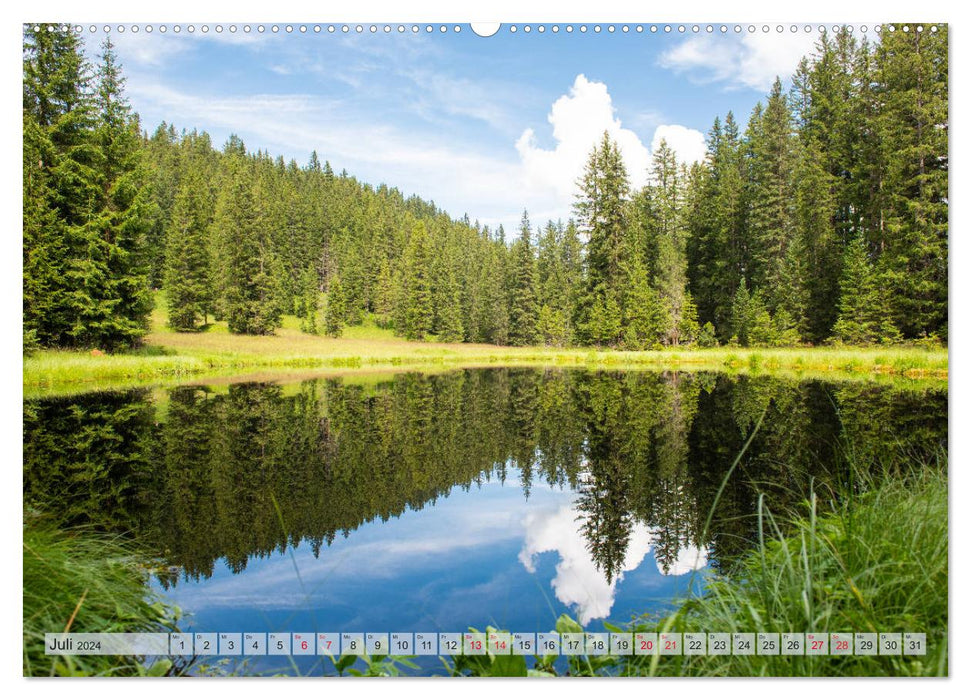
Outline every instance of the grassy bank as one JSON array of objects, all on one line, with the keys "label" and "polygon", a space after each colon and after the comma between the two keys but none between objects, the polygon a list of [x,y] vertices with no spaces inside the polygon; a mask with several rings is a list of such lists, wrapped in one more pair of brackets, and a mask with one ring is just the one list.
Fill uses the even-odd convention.
[{"label": "grassy bank", "polygon": [[814,497],[807,504],[807,512],[803,517],[778,519],[763,507],[761,521],[764,540],[737,571],[709,582],[705,595],[685,603],[676,614],[659,625],[672,631],[776,632],[801,631],[842,632],[924,632],[927,636],[927,656],[685,656],[669,661],[635,659],[620,670],[636,675],[745,676],[939,676],[948,674],[948,506],[945,468],[933,467],[907,478],[891,478],[869,491],[838,504],[832,514],[820,517],[821,503]]},{"label": "grassy bank", "polygon": [[25,519],[23,537],[23,675],[28,676],[82,676],[161,675],[172,672],[172,663],[164,658],[148,668],[133,657],[89,656],[46,656],[44,652],[44,634],[50,632],[158,632],[172,629],[177,612],[152,596],[146,584],[148,573],[143,564],[145,557],[129,542],[118,536],[102,534],[87,530],[59,528],[32,514]]},{"label": "grassy bank", "polygon": [[201,333],[177,333],[165,328],[165,315],[156,311],[152,332],[146,337],[144,346],[135,352],[109,355],[80,351],[41,350],[24,359],[23,386],[27,395],[107,388],[122,384],[149,384],[264,372],[340,372],[447,368],[497,365],[724,370],[740,372],[783,371],[812,374],[879,375],[896,377],[946,379],[948,370],[947,349],[906,347],[836,348],[736,348],[682,349],[636,352],[609,351],[581,348],[508,347],[474,344],[406,341],[371,323],[346,329],[343,338],[336,339],[301,333],[294,318],[286,318],[284,325],[274,336],[238,336],[229,334],[224,324],[213,324]]}]

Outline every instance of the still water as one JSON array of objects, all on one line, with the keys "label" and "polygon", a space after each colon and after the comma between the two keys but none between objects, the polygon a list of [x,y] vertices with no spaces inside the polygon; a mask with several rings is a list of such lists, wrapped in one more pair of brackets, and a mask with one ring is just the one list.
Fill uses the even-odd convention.
[{"label": "still water", "polygon": [[[944,385],[854,382],[839,383],[698,373],[607,372],[574,370],[480,369],[433,375],[409,374],[98,393],[24,402],[24,504],[58,514],[63,520],[130,534],[155,552],[163,564],[152,584],[187,614],[180,627],[185,631],[458,632],[490,625],[514,631],[549,631],[564,612],[591,629],[665,611],[689,591],[703,589],[706,577],[744,556],[755,540],[758,494],[775,510],[797,505],[814,485],[838,494],[858,468],[877,469],[902,455],[922,460],[947,447],[947,394]],[[264,660],[254,670],[295,670],[284,660]],[[754,431],[754,438],[716,498],[730,468]],[[319,669],[312,659],[297,661],[300,673]],[[435,658],[423,661],[425,669],[442,668]]]}]

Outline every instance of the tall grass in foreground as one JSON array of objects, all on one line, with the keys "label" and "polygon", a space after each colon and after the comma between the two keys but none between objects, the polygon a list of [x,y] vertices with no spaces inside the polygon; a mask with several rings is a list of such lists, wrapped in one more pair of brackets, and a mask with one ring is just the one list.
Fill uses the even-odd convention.
[{"label": "tall grass in foreground", "polygon": [[162,632],[171,630],[178,613],[153,596],[147,585],[148,573],[144,566],[145,557],[128,541],[119,536],[103,534],[84,529],[61,529],[33,514],[25,516],[23,539],[23,670],[24,676],[129,675],[162,675],[173,671],[172,662],[162,658],[149,669],[133,657],[93,656],[46,656],[44,652],[44,634],[50,632]]},{"label": "tall grass in foreground", "polygon": [[816,495],[809,498],[807,516],[781,518],[762,506],[759,519],[762,541],[736,572],[710,580],[705,594],[685,602],[678,612],[657,626],[672,631],[775,632],[926,632],[927,656],[688,656],[663,659],[632,659],[621,671],[625,674],[713,676],[870,676],[877,675],[906,676],[946,675],[948,671],[948,510],[946,468],[930,466],[904,478],[890,478],[836,505],[833,512],[822,517]]}]

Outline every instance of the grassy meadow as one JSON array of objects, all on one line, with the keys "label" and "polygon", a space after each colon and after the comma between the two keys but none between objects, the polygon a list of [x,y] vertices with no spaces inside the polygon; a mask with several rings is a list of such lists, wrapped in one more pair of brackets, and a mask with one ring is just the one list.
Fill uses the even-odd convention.
[{"label": "grassy meadow", "polygon": [[420,370],[497,365],[679,369],[754,372],[792,372],[802,376],[831,375],[901,377],[946,380],[948,369],[947,348],[904,346],[761,348],[722,347],[706,349],[692,348],[634,352],[580,348],[516,347],[461,343],[419,342],[404,340],[369,319],[362,325],[346,327],[340,339],[303,333],[295,316],[284,317],[283,327],[270,336],[231,335],[223,321],[210,324],[203,332],[187,333],[169,330],[164,301],[159,297],[152,318],[152,327],[141,348],[126,353],[102,354],[96,351],[41,350],[24,357],[23,386],[26,395],[58,394],[128,385],[169,383],[241,375],[329,373],[352,373],[395,370]]}]

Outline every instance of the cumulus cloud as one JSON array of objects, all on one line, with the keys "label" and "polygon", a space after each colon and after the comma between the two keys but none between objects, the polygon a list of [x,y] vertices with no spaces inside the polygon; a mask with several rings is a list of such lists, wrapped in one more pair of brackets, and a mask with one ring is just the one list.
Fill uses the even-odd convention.
[{"label": "cumulus cloud", "polygon": [[774,31],[747,33],[740,38],[729,36],[697,36],[689,38],[662,54],[659,60],[662,66],[684,74],[694,82],[703,83],[722,82],[729,88],[746,88],[763,92],[769,90],[776,76],[786,79],[794,72],[800,58],[813,52],[815,33],[780,33]]},{"label": "cumulus cloud", "polygon": [[666,141],[668,146],[674,151],[679,161],[689,165],[703,160],[706,153],[705,136],[699,131],[675,124],[676,125],[659,125],[655,131],[651,146],[651,152],[657,151],[662,141]]},{"label": "cumulus cloud", "polygon": [[[586,626],[591,620],[609,617],[614,601],[617,587],[624,577],[624,573],[636,570],[652,549],[655,536],[643,523],[638,522],[633,525],[624,559],[614,580],[609,582],[592,559],[578,524],[581,515],[574,505],[565,505],[553,510],[529,512],[524,521],[525,539],[518,558],[527,571],[535,573],[535,557],[544,552],[557,552],[559,559],[556,568],[556,574],[551,583],[557,599],[565,605],[574,607],[578,621]],[[704,552],[693,548],[683,548],[665,575],[679,575],[705,567],[707,561]],[[659,564],[658,572],[665,573]]]},{"label": "cumulus cloud", "polygon": [[520,180],[523,185],[517,194],[526,199],[525,204],[531,213],[541,213],[543,218],[568,217],[577,188],[576,184],[583,171],[590,152],[599,142],[605,130],[617,143],[624,160],[632,186],[637,189],[647,184],[651,155],[664,138],[682,162],[689,163],[703,159],[705,152],[704,135],[699,131],[675,124],[656,125],[660,119],[657,113],[650,113],[654,136],[649,149],[636,132],[623,126],[616,113],[607,85],[578,74],[568,92],[553,103],[547,119],[552,129],[553,148],[543,148],[533,128],[525,128],[515,145],[520,158]]},{"label": "cumulus cloud", "polygon": [[551,191],[561,198],[572,198],[576,188],[576,181],[582,172],[589,153],[606,131],[618,143],[634,186],[643,186],[649,162],[649,151],[634,132],[623,127],[616,116],[611,97],[604,83],[589,80],[581,73],[576,78],[568,93],[555,101],[548,116],[555,145],[552,150],[539,147],[534,129],[527,128],[515,144],[521,158],[526,186],[534,189]]}]

